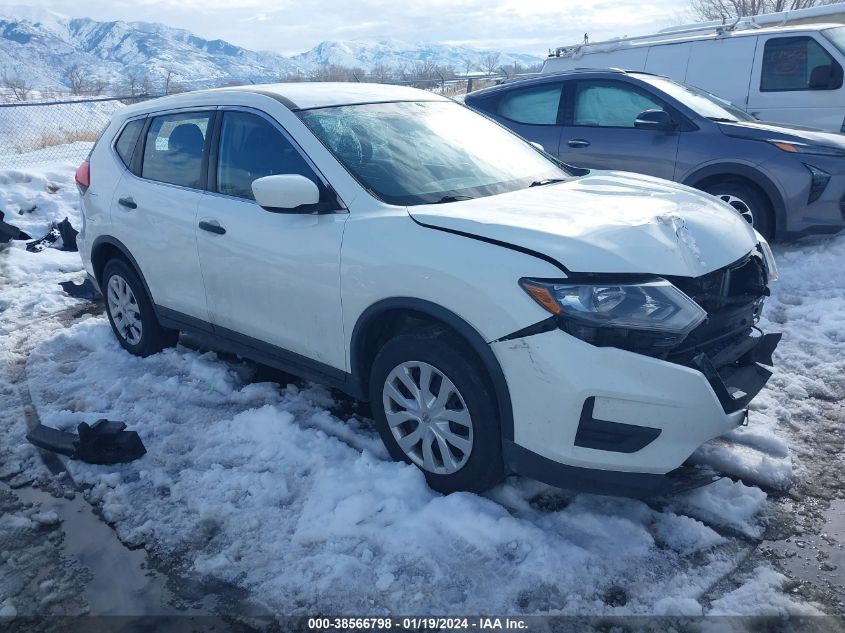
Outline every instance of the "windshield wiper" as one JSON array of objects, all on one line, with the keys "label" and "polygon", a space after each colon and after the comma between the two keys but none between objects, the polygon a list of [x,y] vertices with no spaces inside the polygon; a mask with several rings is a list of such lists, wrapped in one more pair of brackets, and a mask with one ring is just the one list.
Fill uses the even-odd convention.
[{"label": "windshield wiper", "polygon": [[737,119],[733,119],[717,117],[706,117],[710,120],[715,122],[734,123],[741,122]]},{"label": "windshield wiper", "polygon": [[529,186],[530,187],[542,186],[566,181],[566,178],[550,178],[546,179],[538,180],[532,182]]},{"label": "windshield wiper", "polygon": [[475,198],[473,196],[463,195],[446,195],[441,198],[433,204],[438,204],[455,202],[465,200],[471,200]]}]

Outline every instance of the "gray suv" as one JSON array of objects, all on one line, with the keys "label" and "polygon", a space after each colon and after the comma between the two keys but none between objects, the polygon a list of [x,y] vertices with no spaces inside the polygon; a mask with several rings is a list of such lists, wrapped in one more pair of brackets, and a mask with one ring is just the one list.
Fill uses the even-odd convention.
[{"label": "gray suv", "polygon": [[637,172],[679,182],[711,193],[734,207],[768,238],[790,239],[809,233],[833,233],[845,228],[845,139],[843,135],[787,125],[760,122],[729,103],[703,91],[660,76],[614,70],[587,70],[545,75],[510,82],[466,95],[465,105],[486,114],[563,161],[579,167]]}]

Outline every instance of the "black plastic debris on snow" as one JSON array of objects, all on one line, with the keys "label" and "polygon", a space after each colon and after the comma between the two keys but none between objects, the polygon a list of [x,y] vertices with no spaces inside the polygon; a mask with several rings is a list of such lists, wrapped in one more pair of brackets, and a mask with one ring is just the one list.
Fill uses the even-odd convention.
[{"label": "black plastic debris on snow", "polygon": [[102,296],[90,279],[86,278],[82,284],[77,284],[72,281],[59,282],[59,284],[65,293],[72,297],[85,300],[94,301],[100,300]]},{"label": "black plastic debris on snow", "polygon": [[146,449],[136,431],[125,431],[126,425],[122,422],[102,419],[89,426],[85,421],[78,425],[76,434],[70,433],[40,424],[34,427],[26,436],[27,440],[36,447],[67,456],[73,459],[89,463],[106,465],[134,461],[146,454]]},{"label": "black plastic debris on snow", "polygon": [[58,250],[74,252],[78,251],[77,242],[78,231],[74,229],[66,216],[64,220],[58,223],[53,223],[48,233],[41,238],[27,243],[26,250],[30,252],[36,253],[55,245],[61,240],[61,244]]},{"label": "black plastic debris on snow", "polygon": [[5,215],[3,211],[0,211],[0,243],[7,243],[12,240],[28,240],[32,238],[29,235],[12,225],[5,222],[4,219]]}]

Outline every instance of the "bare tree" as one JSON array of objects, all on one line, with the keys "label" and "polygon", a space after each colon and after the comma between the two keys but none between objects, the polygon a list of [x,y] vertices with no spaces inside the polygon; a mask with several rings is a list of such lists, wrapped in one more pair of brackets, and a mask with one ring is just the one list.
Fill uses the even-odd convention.
[{"label": "bare tree", "polygon": [[491,75],[495,73],[499,65],[500,55],[499,53],[492,52],[487,54],[483,57],[481,61],[482,69]]},{"label": "bare tree", "polygon": [[139,74],[135,71],[128,71],[125,76],[124,81],[125,90],[128,91],[128,96],[136,96],[139,91],[140,78]]},{"label": "bare tree", "polygon": [[374,82],[378,83],[382,83],[386,82],[389,78],[391,73],[390,69],[384,64],[375,64],[369,74],[369,79]]},{"label": "bare tree", "polygon": [[100,95],[104,93],[107,87],[107,82],[101,78],[92,78],[88,83],[88,90],[89,94],[96,96]]},{"label": "bare tree", "polygon": [[84,70],[79,66],[75,64],[66,69],[63,75],[65,84],[70,90],[71,94],[76,95],[81,95],[88,91],[89,87],[89,83]]},{"label": "bare tree", "polygon": [[25,79],[19,76],[10,76],[4,71],[2,78],[2,85],[11,92],[14,97],[19,101],[27,101],[32,90],[32,85]]},{"label": "bare tree", "polygon": [[168,68],[162,70],[163,76],[163,90],[165,95],[170,95],[171,85],[173,81],[174,71]]},{"label": "bare tree", "polygon": [[789,11],[829,4],[839,0],[691,0],[690,4],[693,14],[698,18],[705,20],[717,20],[726,21],[740,17],[754,16],[766,13]]}]

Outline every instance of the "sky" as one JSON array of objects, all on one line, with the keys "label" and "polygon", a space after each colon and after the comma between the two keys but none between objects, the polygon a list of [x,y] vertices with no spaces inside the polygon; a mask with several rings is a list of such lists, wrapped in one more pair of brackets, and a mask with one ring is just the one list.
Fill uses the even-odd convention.
[{"label": "sky", "polygon": [[[347,0],[87,0],[83,3],[58,0],[30,0],[26,6],[47,8],[72,17],[88,17],[100,20],[149,21],[187,29],[202,37],[213,39],[219,38],[247,48],[289,54],[302,52],[325,40],[373,40],[392,39],[412,43],[437,42],[467,45],[491,50],[545,54],[549,48],[581,41],[586,32],[592,41],[627,35],[645,34],[667,26],[689,21],[688,0],[483,0]],[[0,11],[7,15],[21,0],[0,0]]]}]

